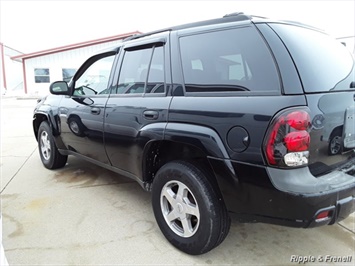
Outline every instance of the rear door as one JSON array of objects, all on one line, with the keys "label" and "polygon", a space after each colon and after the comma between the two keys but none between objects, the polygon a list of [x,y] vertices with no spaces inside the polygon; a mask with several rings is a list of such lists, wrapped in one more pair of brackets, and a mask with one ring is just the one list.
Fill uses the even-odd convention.
[{"label": "rear door", "polygon": [[274,23],[269,25],[280,37],[287,47],[296,66],[301,79],[308,104],[311,111],[312,122],[310,156],[310,170],[316,176],[323,174],[337,168],[350,169],[354,164],[355,152],[355,111],[355,80],[354,61],[352,56],[345,46],[323,33],[312,29],[294,25],[278,24]]},{"label": "rear door", "polygon": [[170,72],[168,61],[169,56],[168,41],[168,37],[163,34],[156,38],[140,42],[137,44],[127,44],[123,49],[120,63],[120,71],[115,78],[117,82],[111,93],[106,105],[104,130],[105,132],[105,144],[107,153],[112,165],[124,171],[134,175],[140,177],[143,161],[143,150],[149,141],[154,140],[161,140],[167,121],[168,109],[171,99],[168,95],[170,80],[168,73]]}]

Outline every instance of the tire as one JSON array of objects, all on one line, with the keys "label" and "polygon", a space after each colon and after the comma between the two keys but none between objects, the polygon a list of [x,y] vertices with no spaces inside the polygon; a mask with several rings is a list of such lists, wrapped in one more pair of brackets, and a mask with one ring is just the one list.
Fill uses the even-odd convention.
[{"label": "tire", "polygon": [[44,166],[49,169],[57,169],[62,167],[66,164],[68,156],[60,154],[55,144],[52,132],[47,121],[43,121],[40,125],[39,127],[38,134],[38,147],[41,160]]},{"label": "tire", "polygon": [[157,222],[162,232],[166,238],[173,246],[186,253],[193,255],[199,255],[207,252],[219,245],[225,238],[229,232],[230,224],[230,219],[223,201],[213,188],[206,175],[198,168],[194,165],[183,161],[174,161],[166,164],[158,171],[153,181],[152,196],[152,202],[154,214]]},{"label": "tire", "polygon": [[342,139],[342,130],[338,128],[334,131],[332,133],[329,139],[328,152],[329,155],[335,155],[340,154],[343,148]]}]

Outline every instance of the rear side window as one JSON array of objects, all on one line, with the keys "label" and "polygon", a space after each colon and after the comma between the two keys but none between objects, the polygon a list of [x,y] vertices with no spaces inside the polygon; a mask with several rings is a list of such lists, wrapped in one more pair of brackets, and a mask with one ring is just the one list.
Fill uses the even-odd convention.
[{"label": "rear side window", "polygon": [[243,92],[247,91],[254,92],[271,92],[280,91],[280,85],[278,73],[272,57],[265,43],[254,27],[245,27],[244,28],[230,29],[180,37],[180,44],[182,63],[186,92]]},{"label": "rear side window", "polygon": [[288,49],[295,63],[301,78],[305,92],[324,92],[332,90],[349,90],[351,82],[354,81],[355,75],[353,64],[353,59],[349,51],[338,41],[332,38],[328,35],[318,31],[294,25],[278,24],[269,24],[280,37]]},{"label": "rear side window", "polygon": [[165,93],[164,58],[164,53],[163,46],[156,46],[143,49],[131,50],[126,50],[124,57],[120,73],[118,86],[113,93],[120,94]]}]

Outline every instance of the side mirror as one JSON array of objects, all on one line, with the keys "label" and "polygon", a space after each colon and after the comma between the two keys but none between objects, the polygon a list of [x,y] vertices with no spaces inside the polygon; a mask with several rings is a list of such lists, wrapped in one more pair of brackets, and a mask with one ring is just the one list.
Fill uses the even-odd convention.
[{"label": "side mirror", "polygon": [[56,95],[69,95],[70,93],[70,91],[67,82],[63,81],[55,81],[57,82],[53,82],[50,86],[50,93]]}]

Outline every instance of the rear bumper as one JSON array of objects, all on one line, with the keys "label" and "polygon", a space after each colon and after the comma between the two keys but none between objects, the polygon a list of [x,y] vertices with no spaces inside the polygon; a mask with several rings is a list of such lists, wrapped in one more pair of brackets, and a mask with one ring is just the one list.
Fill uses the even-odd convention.
[{"label": "rear bumper", "polygon": [[294,227],[302,227],[306,228],[333,224],[346,218],[355,210],[355,177],[341,172],[336,172],[317,178],[312,175],[307,168],[302,168],[290,170],[286,170],[243,164],[237,162],[229,161],[233,165],[234,173],[228,167],[224,160],[216,160],[212,159],[210,161],[213,168],[224,200],[228,210],[235,215],[240,222],[264,222]]},{"label": "rear bumper", "polygon": [[[340,171],[333,171],[320,177],[314,177],[310,172],[307,166],[303,168],[290,170],[286,170],[271,168],[266,168],[269,177],[273,186],[280,192],[287,193],[300,198],[299,203],[299,208],[308,207],[313,214],[312,218],[308,215],[302,219],[308,221],[303,227],[312,227],[330,224],[340,221],[348,217],[351,213],[355,211],[355,177],[344,172]],[[311,205],[306,203],[314,203]]]},{"label": "rear bumper", "polygon": [[[352,213],[355,211],[355,198],[351,196],[337,201],[335,205],[325,208],[318,210],[314,217],[312,219],[308,227],[314,227],[322,225],[330,225],[345,219],[346,218]],[[328,213],[327,217],[321,218],[317,218],[318,216],[322,214],[323,213]]]}]

